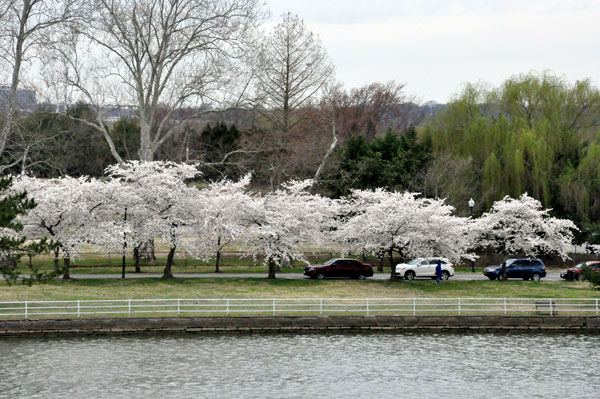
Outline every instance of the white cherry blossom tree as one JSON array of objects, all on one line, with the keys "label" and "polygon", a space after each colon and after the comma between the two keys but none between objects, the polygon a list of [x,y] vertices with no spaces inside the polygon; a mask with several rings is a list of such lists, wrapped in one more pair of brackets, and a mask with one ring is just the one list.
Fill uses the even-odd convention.
[{"label": "white cherry blossom tree", "polygon": [[[551,209],[543,209],[542,204],[524,192],[518,200],[507,196],[493,204],[490,211],[477,220],[478,229],[481,235],[481,245],[491,247],[505,255],[537,256],[541,254],[556,254],[564,260],[569,258],[568,253],[572,247],[573,233],[578,227],[570,220],[551,217],[549,213]],[[506,260],[502,265],[502,280],[506,280]]]},{"label": "white cherry blossom tree", "polygon": [[385,253],[389,256],[391,268],[390,279],[395,281],[394,252],[402,257],[413,256],[443,256],[453,260],[474,257],[468,253],[473,237],[470,233],[469,220],[452,215],[454,208],[445,204],[443,200],[437,199],[419,198],[417,193],[389,192],[383,189],[374,190],[354,190],[350,198],[346,200],[345,210],[346,214],[336,234],[339,241],[345,246],[346,250],[358,253],[365,252],[378,256]]},{"label": "white cherry blossom tree", "polygon": [[226,179],[208,184],[208,188],[199,191],[199,195],[197,199],[197,205],[191,208],[190,216],[194,221],[191,227],[193,237],[186,241],[186,250],[197,258],[207,260],[215,255],[215,272],[219,274],[223,249],[234,241],[248,235],[248,228],[250,224],[246,218],[250,208],[251,197],[246,193],[252,176],[248,174],[238,181],[233,181]]},{"label": "white cherry blossom tree", "polygon": [[246,221],[250,223],[249,236],[244,243],[247,252],[255,257],[259,254],[265,254],[265,262],[268,267],[268,279],[275,279],[277,268],[285,262],[297,260],[310,264],[300,249],[303,245],[321,245],[327,238],[333,216],[336,212],[337,206],[335,202],[323,196],[310,194],[308,190],[312,184],[312,179],[304,181],[293,181],[283,184],[281,188],[264,196],[256,196],[250,204],[250,210],[246,217]]},{"label": "white cherry blossom tree", "polygon": [[59,250],[62,250],[64,266],[63,279],[70,279],[70,261],[77,257],[82,247],[95,241],[94,236],[98,234],[100,211],[114,201],[105,184],[99,180],[86,177],[75,178],[67,177],[46,180],[25,176],[21,176],[15,180],[14,189],[18,191],[27,191],[31,198],[37,203],[37,207],[27,214],[23,216],[21,222],[24,226],[24,231],[27,236],[35,238],[47,237],[59,243],[55,250],[54,265],[57,270],[58,264]]},{"label": "white cherry blossom tree", "polygon": [[120,207],[127,207],[132,209],[132,218],[128,218],[128,226],[134,234],[136,246],[141,240],[150,239],[160,236],[169,244],[169,252],[162,278],[173,278],[172,269],[174,255],[177,247],[185,244],[184,236],[189,235],[191,226],[194,222],[190,215],[194,207],[198,206],[199,189],[187,186],[186,181],[199,175],[197,165],[191,165],[172,162],[156,161],[151,162],[131,161],[126,163],[118,164],[108,167],[105,171],[111,178],[129,186],[135,193],[131,198],[135,204],[120,203]]}]

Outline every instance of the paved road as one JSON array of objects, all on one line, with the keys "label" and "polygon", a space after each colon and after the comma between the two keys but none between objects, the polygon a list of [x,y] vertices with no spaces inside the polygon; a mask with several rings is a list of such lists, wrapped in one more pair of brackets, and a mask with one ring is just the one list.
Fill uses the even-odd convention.
[{"label": "paved road", "polygon": [[[178,278],[265,278],[267,273],[196,273],[174,274]],[[489,280],[479,272],[477,273],[457,273],[450,279],[463,281],[476,280]],[[91,279],[98,278],[121,278],[121,274],[86,274],[70,273],[73,278]],[[151,273],[126,273],[126,278],[160,278],[163,274]],[[276,278],[283,279],[306,279],[305,275],[294,273],[278,273]],[[549,271],[547,275],[542,281],[560,281],[559,271]],[[383,280],[389,279],[389,273],[377,273],[368,279]]]}]

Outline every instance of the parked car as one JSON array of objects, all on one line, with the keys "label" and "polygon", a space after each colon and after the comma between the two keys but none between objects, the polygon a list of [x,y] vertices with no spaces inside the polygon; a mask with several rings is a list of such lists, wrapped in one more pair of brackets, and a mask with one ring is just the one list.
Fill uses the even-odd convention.
[{"label": "parked car", "polygon": [[561,270],[560,277],[566,280],[580,280],[580,271],[584,264],[589,267],[594,271],[600,271],[600,261],[587,261],[589,262],[584,262],[568,268]]},{"label": "parked car", "polygon": [[335,258],[321,264],[313,265],[305,267],[304,271],[304,275],[317,279],[322,279],[326,277],[346,277],[360,279],[373,276],[373,270],[372,265],[350,258]]},{"label": "parked car", "polygon": [[447,280],[454,275],[454,265],[446,258],[433,257],[429,258],[417,258],[405,263],[396,264],[395,273],[398,278],[404,278],[408,280],[412,280],[418,277],[428,277],[434,279],[436,278],[435,270],[437,265],[437,261],[440,260],[442,269],[442,279]]},{"label": "parked car", "polygon": [[[532,280],[537,281],[546,276],[546,267],[540,259],[534,258],[518,258],[516,259],[508,259],[506,262],[506,270],[507,278],[521,278],[524,280]],[[502,265],[494,265],[492,266],[488,266],[483,270],[483,274],[491,280],[501,279]]]}]

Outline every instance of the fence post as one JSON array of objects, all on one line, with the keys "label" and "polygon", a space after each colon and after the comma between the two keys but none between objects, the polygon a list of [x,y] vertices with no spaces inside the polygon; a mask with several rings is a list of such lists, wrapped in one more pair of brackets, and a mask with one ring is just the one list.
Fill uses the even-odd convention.
[{"label": "fence post", "polygon": [[461,299],[459,296],[458,301],[458,313],[460,317],[461,314]]},{"label": "fence post", "polygon": [[416,298],[413,298],[413,316],[416,316]]},{"label": "fence post", "polygon": [[229,299],[226,299],[226,316],[229,317],[230,313],[230,308]]},{"label": "fence post", "polygon": [[178,297],[177,302],[177,315],[180,316],[180,300]]},{"label": "fence post", "polygon": [[322,316],[323,312],[323,298],[320,298],[320,316]]},{"label": "fence post", "polygon": [[506,298],[504,298],[504,315],[507,315],[507,305]]},{"label": "fence post", "polygon": [[25,301],[25,319],[28,319],[28,301]]},{"label": "fence post", "polygon": [[77,303],[77,317],[80,318],[80,300],[78,300]]},{"label": "fence post", "polygon": [[130,318],[131,314],[131,299],[128,299],[128,315]]},{"label": "fence post", "polygon": [[273,316],[275,316],[276,312],[275,298],[273,298],[272,302],[273,312]]},{"label": "fence post", "polygon": [[550,314],[552,317],[553,313],[553,303],[552,298],[549,299],[550,310]]},{"label": "fence post", "polygon": [[366,298],[366,314],[368,317],[369,313],[369,300],[370,299]]}]

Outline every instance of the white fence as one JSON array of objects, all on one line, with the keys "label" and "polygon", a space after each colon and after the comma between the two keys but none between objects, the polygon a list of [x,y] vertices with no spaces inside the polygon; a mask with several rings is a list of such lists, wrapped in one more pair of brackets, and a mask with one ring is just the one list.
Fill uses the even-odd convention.
[{"label": "white fence", "polygon": [[404,316],[433,315],[574,315],[599,316],[599,299],[513,298],[372,298],[348,299],[314,298],[278,299],[145,299],[115,300],[41,301],[0,302],[0,319],[16,319],[106,317],[181,316],[231,316],[314,315],[398,315]]}]

